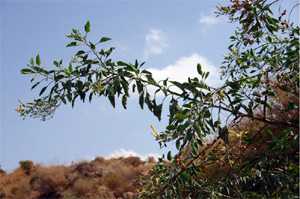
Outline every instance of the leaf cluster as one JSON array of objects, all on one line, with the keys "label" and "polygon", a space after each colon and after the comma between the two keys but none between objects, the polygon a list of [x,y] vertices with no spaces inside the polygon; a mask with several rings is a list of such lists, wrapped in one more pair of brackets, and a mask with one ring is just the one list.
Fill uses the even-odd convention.
[{"label": "leaf cluster", "polygon": [[[225,57],[221,67],[224,84],[217,88],[207,85],[205,81],[210,74],[202,70],[201,64],[197,64],[198,77],[188,79],[184,82],[172,81],[168,79],[157,81],[149,71],[142,68],[144,64],[136,60],[132,63],[111,59],[114,47],[105,48],[104,44],[111,39],[103,36],[96,42],[89,40],[88,34],[91,30],[90,22],[86,23],[83,31],[75,29],[67,36],[71,41],[66,46],[80,48],[68,64],[63,64],[62,60],[57,60],[53,62],[54,67],[49,70],[41,66],[41,60],[38,54],[21,72],[32,77],[32,90],[40,86],[39,97],[30,103],[21,103],[17,110],[22,116],[38,117],[44,120],[49,116],[62,104],[75,105],[76,101],[92,101],[96,97],[106,97],[114,108],[118,100],[126,110],[128,98],[132,95],[138,95],[140,109],[147,107],[160,121],[162,114],[163,106],[166,106],[169,121],[164,131],[158,133],[153,126],[153,134],[161,147],[167,147],[168,143],[175,142],[177,150],[173,156],[170,150],[160,159],[142,193],[141,198],[196,198],[200,197],[213,198],[255,198],[264,191],[255,185],[258,181],[261,186],[267,185],[270,175],[288,176],[288,186],[295,182],[295,175],[288,172],[279,172],[272,170],[278,163],[273,156],[259,157],[254,164],[248,162],[244,168],[252,168],[247,170],[241,169],[242,173],[226,175],[216,181],[197,177],[202,175],[202,171],[196,163],[199,158],[210,155],[213,160],[216,156],[207,152],[205,139],[210,135],[215,135],[227,145],[229,144],[229,132],[231,127],[239,125],[245,119],[264,124],[269,128],[275,128],[280,129],[284,132],[296,132],[299,128],[298,119],[290,113],[299,111],[299,101],[289,99],[298,99],[299,93],[299,26],[289,22],[284,11],[278,16],[274,16],[272,7],[276,1],[270,3],[265,0],[232,0],[229,5],[219,7],[219,14],[228,16],[231,22],[237,22],[239,26],[230,38],[229,52]],[[282,137],[278,137],[276,142],[271,144],[273,152],[286,147],[290,145],[290,134]],[[277,89],[289,96],[287,106],[277,106],[276,97]],[[251,169],[255,169],[269,177],[263,178],[250,177]],[[274,111],[279,112],[287,117],[274,117]],[[276,189],[276,182],[275,189],[265,186],[276,194],[281,192]],[[266,192],[261,198],[272,196],[273,192]],[[243,188],[251,185],[252,189],[247,191]],[[221,115],[225,115],[226,119],[221,121]],[[290,194],[294,194],[293,187]],[[227,156],[226,161],[230,161]]]}]

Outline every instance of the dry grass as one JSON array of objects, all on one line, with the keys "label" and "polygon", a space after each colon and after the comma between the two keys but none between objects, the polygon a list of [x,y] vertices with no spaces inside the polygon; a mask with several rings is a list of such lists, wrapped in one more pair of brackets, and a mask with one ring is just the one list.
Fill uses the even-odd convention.
[{"label": "dry grass", "polygon": [[20,161],[20,167],[13,172],[8,174],[2,171],[0,174],[0,199],[85,199],[111,199],[118,198],[131,199],[136,198],[136,194],[139,187],[138,181],[140,177],[148,173],[149,171],[155,163],[151,158],[147,161],[141,161],[138,157],[116,158],[107,160],[103,158],[99,157],[94,160],[89,162],[81,162],[68,166],[47,166],[35,165],[30,161]]}]

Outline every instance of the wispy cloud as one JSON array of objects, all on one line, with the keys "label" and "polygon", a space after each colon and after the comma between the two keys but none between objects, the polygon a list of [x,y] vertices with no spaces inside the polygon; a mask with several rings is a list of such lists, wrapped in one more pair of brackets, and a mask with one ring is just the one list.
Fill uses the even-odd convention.
[{"label": "wispy cloud", "polygon": [[150,57],[151,55],[155,55],[162,54],[164,49],[168,46],[167,41],[166,35],[161,30],[157,29],[150,29],[148,33],[146,34],[145,39],[145,44],[144,55],[146,59]]},{"label": "wispy cloud", "polygon": [[142,155],[132,150],[129,150],[121,148],[121,149],[115,151],[109,155],[104,158],[110,159],[111,158],[115,158],[124,157],[122,158],[131,157],[138,157],[142,160],[146,160],[149,158],[147,157],[152,157],[156,159],[158,159],[159,155],[157,154],[153,154],[149,153],[151,154]]},{"label": "wispy cloud", "polygon": [[211,13],[204,15],[203,13],[198,20],[198,22],[200,25],[202,33],[207,33],[207,32],[210,28],[215,27],[218,25],[222,25],[226,20],[226,18],[222,16],[218,16],[218,18],[213,12],[209,12]]},{"label": "wispy cloud", "polygon": [[168,78],[171,80],[175,80],[181,82],[187,81],[188,77],[199,77],[199,75],[197,71],[197,65],[199,62],[202,66],[203,71],[207,71],[211,73],[207,80],[207,83],[212,86],[216,86],[220,83],[219,76],[218,68],[217,68],[210,62],[209,62],[207,58],[196,53],[193,54],[189,56],[179,58],[174,64],[168,65],[160,69],[154,68],[149,68],[148,70],[153,73],[154,78],[158,80],[162,80]]},{"label": "wispy cloud", "polygon": [[199,23],[203,25],[209,26],[216,25],[222,22],[222,19],[219,17],[218,17],[213,14],[208,14],[210,15],[202,15],[199,19]]}]

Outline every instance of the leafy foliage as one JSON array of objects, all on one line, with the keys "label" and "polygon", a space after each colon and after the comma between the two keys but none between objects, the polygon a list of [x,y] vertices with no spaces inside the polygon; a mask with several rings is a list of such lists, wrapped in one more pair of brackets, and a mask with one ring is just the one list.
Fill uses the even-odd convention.
[{"label": "leafy foliage", "polygon": [[[87,36],[91,29],[90,21],[84,25],[84,32],[74,28],[68,36],[71,40],[67,47],[83,47],[74,56],[68,64],[64,65],[62,61],[53,61],[55,68],[48,70],[41,66],[39,54],[21,72],[27,75],[33,75],[33,84],[32,89],[41,86],[39,97],[31,103],[21,103],[17,110],[24,117],[29,116],[44,119],[53,115],[54,111],[62,104],[70,104],[74,107],[76,100],[91,101],[96,96],[104,96],[109,100],[112,106],[116,107],[116,100],[120,100],[124,109],[131,94],[136,93],[139,97],[139,105],[143,109],[145,105],[160,121],[163,106],[168,106],[169,122],[164,132],[158,132],[154,129],[154,134],[161,147],[166,147],[169,142],[175,142],[178,152],[173,155],[169,151],[166,158],[162,157],[153,170],[152,175],[141,191],[141,198],[261,198],[296,197],[299,184],[296,167],[299,153],[292,151],[290,157],[288,150],[297,146],[299,126],[299,119],[297,115],[299,108],[299,26],[289,22],[284,11],[277,17],[272,14],[272,6],[278,1],[270,2],[263,0],[231,0],[228,6],[222,6],[218,8],[218,14],[227,15],[232,23],[238,22],[239,26],[230,38],[229,52],[225,57],[222,66],[223,71],[222,76],[224,83],[221,87],[214,88],[204,83],[210,73],[203,71],[201,65],[196,65],[200,77],[190,78],[184,83],[168,80],[156,81],[150,72],[141,68],[144,64],[137,61],[130,63],[112,60],[111,55],[115,48],[98,48],[102,43],[109,42],[109,38],[103,37],[97,42],[90,41]],[[230,152],[227,148],[230,144],[229,133],[232,128],[241,125],[246,119],[256,124],[263,125],[264,129],[260,134],[272,134],[272,140],[264,139],[269,145],[256,157],[247,159],[237,164],[230,157]],[[223,160],[230,169],[218,179],[203,178],[203,171],[197,162],[201,159],[209,157],[213,159],[217,157],[206,148],[205,139],[210,134],[220,135],[214,143],[221,139],[224,143],[226,155]],[[286,105],[282,105],[276,98],[279,90],[287,96]],[[221,114],[226,115],[226,121],[221,121]],[[151,87],[156,89],[154,93],[150,92]],[[280,131],[273,136],[274,129]],[[164,98],[156,97],[159,92]],[[286,117],[277,117],[279,113]],[[247,139],[250,145],[252,139]]]}]

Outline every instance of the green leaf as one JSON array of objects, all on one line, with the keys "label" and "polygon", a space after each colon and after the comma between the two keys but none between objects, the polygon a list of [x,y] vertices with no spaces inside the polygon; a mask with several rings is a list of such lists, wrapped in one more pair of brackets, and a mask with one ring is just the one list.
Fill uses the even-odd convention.
[{"label": "green leaf", "polygon": [[34,65],[34,58],[31,57],[30,60],[30,64],[33,65]]},{"label": "green leaf", "polygon": [[96,49],[96,45],[91,42],[89,42],[90,46],[93,50]]},{"label": "green leaf", "polygon": [[161,104],[157,106],[154,106],[154,108],[153,112],[156,117],[160,120],[161,120],[162,106],[162,104]]},{"label": "green leaf", "polygon": [[139,104],[142,110],[144,106],[144,93],[142,93],[144,92],[140,93],[139,100]]},{"label": "green leaf", "polygon": [[172,159],[171,151],[169,151],[167,155],[167,158],[170,162]]},{"label": "green leaf", "polygon": [[127,63],[122,61],[117,61],[117,65],[120,66],[129,66],[131,65]]},{"label": "green leaf", "polygon": [[175,81],[171,81],[169,82],[176,86],[182,90],[184,90],[184,85],[182,83]]},{"label": "green leaf", "polygon": [[86,93],[84,92],[80,92],[79,94],[80,98],[84,103],[85,101]]},{"label": "green leaf", "polygon": [[122,100],[122,104],[125,110],[126,108],[127,110],[127,98],[128,96],[127,95],[123,95]]},{"label": "green leaf", "polygon": [[40,81],[36,83],[30,88],[33,89],[39,85],[40,83]]},{"label": "green leaf", "polygon": [[65,76],[61,74],[60,74],[56,76],[55,74],[54,79],[56,82],[64,78]]},{"label": "green leaf", "polygon": [[202,73],[202,67],[200,63],[198,64],[197,65],[197,70],[198,74],[202,75],[203,71]]},{"label": "green leaf", "polygon": [[41,64],[41,62],[39,54],[36,56],[36,64],[39,65]]},{"label": "green leaf", "polygon": [[65,98],[63,97],[65,96],[61,96],[60,98],[63,103],[66,104],[67,102]]},{"label": "green leaf", "polygon": [[143,84],[141,83],[142,82],[137,80],[136,83],[137,88],[138,92],[138,93],[142,93],[143,91]]},{"label": "green leaf", "polygon": [[206,72],[204,76],[204,79],[207,79],[208,75],[209,77],[210,72]]},{"label": "green leaf", "polygon": [[34,69],[36,72],[45,74],[49,74],[49,72],[41,67],[33,66],[32,69]]},{"label": "green leaf", "polygon": [[99,42],[102,43],[106,42],[112,39],[107,37],[102,37]]},{"label": "green leaf", "polygon": [[297,108],[297,104],[296,104],[292,102],[288,102],[287,111],[289,111]]},{"label": "green leaf", "polygon": [[78,45],[78,43],[73,41],[73,42],[68,43],[66,46],[67,47],[79,46]]},{"label": "green leaf", "polygon": [[81,50],[77,52],[76,55],[76,56],[81,55],[85,53],[85,51]]},{"label": "green leaf", "polygon": [[155,139],[158,139],[159,138],[159,134],[155,127],[151,125],[150,124],[151,132],[152,134]]},{"label": "green leaf", "polygon": [[30,74],[35,72],[28,68],[24,68],[22,69],[21,70],[21,74]]},{"label": "green leaf", "polygon": [[176,142],[176,149],[179,150],[180,149],[181,139],[177,139]]},{"label": "green leaf", "polygon": [[[150,111],[152,111],[153,107],[152,100],[151,102],[149,93],[146,93],[145,99],[145,103],[146,103]],[[135,86],[134,84],[133,86]]]},{"label": "green leaf", "polygon": [[42,88],[39,94],[40,97],[43,93],[44,93],[47,88],[47,86],[46,86]]},{"label": "green leaf", "polygon": [[229,140],[228,136],[229,132],[228,133],[228,129],[226,126],[222,128],[219,128],[219,137],[223,140],[225,144],[228,144]]},{"label": "green leaf", "polygon": [[134,83],[132,87],[132,91],[134,94],[136,87],[136,85]]},{"label": "green leaf", "polygon": [[90,93],[89,98],[89,102],[91,102],[92,101],[93,93]]},{"label": "green leaf", "polygon": [[87,21],[84,27],[86,33],[90,32],[90,21]]},{"label": "green leaf", "polygon": [[73,109],[73,107],[74,107],[76,99],[78,96],[79,95],[75,95],[73,99],[71,104]]},{"label": "green leaf", "polygon": [[113,95],[109,95],[108,98],[112,106],[115,108],[115,97]]}]

